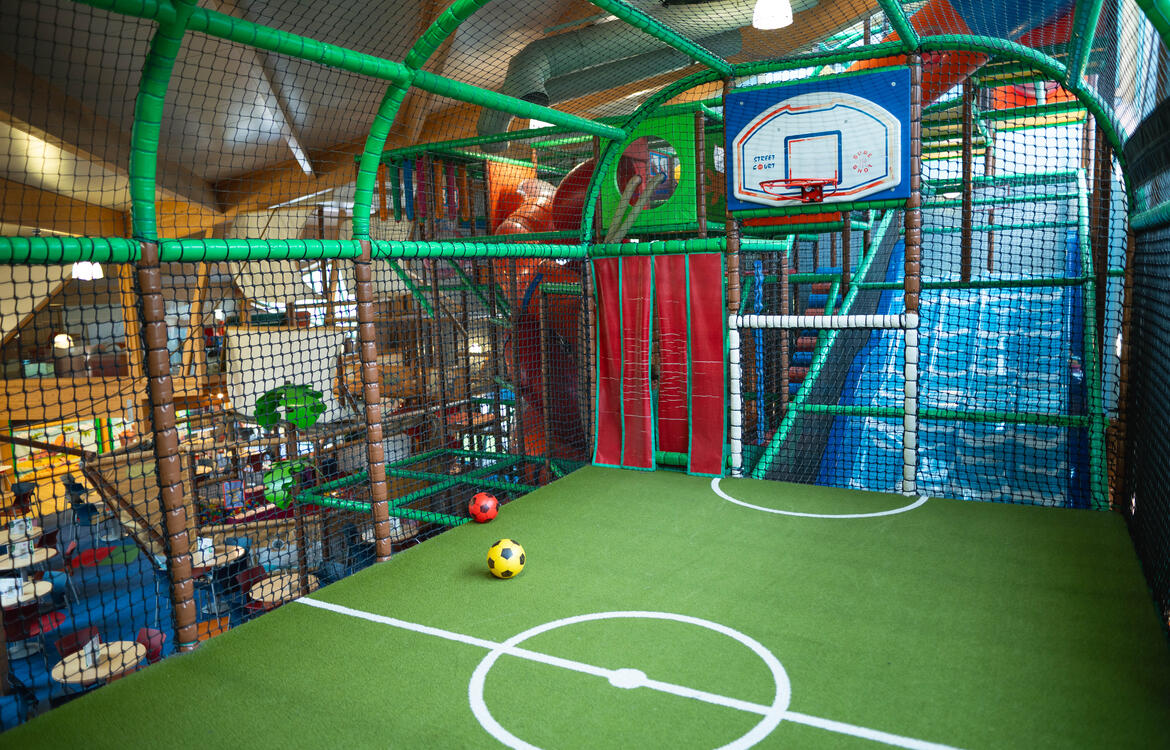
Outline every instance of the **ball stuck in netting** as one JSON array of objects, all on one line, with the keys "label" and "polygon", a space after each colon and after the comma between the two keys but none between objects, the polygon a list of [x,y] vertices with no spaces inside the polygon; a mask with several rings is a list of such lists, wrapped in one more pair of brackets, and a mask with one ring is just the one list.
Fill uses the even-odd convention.
[{"label": "ball stuck in netting", "polygon": [[499,504],[496,497],[486,492],[480,492],[474,495],[469,505],[469,512],[473,520],[479,523],[486,523],[494,519],[498,515]]},{"label": "ball stuck in netting", "polygon": [[488,549],[487,562],[489,570],[495,577],[505,579],[512,578],[519,574],[525,565],[526,559],[523,547],[513,539],[499,539]]}]

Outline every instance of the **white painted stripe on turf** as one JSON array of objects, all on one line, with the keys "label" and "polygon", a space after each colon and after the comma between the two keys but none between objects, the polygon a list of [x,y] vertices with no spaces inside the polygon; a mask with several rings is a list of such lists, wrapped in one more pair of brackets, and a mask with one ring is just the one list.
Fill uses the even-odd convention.
[{"label": "white painted stripe on turf", "polygon": [[688,698],[741,711],[763,715],[769,714],[773,709],[772,707],[715,694],[708,692],[654,680],[648,679],[640,683],[640,685],[679,697]]},{"label": "white painted stripe on turf", "polygon": [[300,597],[295,602],[349,616],[441,638],[491,650],[497,648],[501,645],[492,641],[406,621],[391,617],[380,615],[306,597]]},{"label": "white painted stripe on turf", "polygon": [[[347,607],[306,597],[294,600],[306,605],[365,620],[474,646],[507,655],[599,677],[609,680],[619,671],[600,667],[497,642]],[[656,680],[646,679],[639,684],[664,693],[765,716],[774,709],[771,707]]]},{"label": "white painted stripe on turf", "polygon": [[[608,669],[528,650],[523,648],[360,610],[305,597],[293,600],[298,603],[348,616],[486,649],[494,652],[600,677],[610,680],[620,671]],[[780,713],[784,720],[911,750],[960,750],[953,746],[924,741],[783,709]],[[647,678],[638,685],[679,697],[687,698],[763,716],[774,713],[777,706],[767,706]],[[597,618],[598,614],[566,619],[584,621]],[[675,615],[681,622],[696,619]],[[513,747],[534,747],[521,742]],[[532,630],[544,630],[550,623]],[[623,613],[649,615],[658,613]]]},{"label": "white painted stripe on turf", "polygon": [[796,517],[830,519],[851,519],[870,518],[900,514],[918,508],[927,502],[928,496],[921,496],[913,503],[906,506],[890,510],[870,513],[842,514],[820,514],[791,511],[760,506],[733,497],[722,490],[720,484],[721,477],[714,477],[711,481],[711,489],[718,495],[724,499],[741,506],[770,513]]},{"label": "white painted stripe on turf", "polygon": [[786,711],[784,716],[785,720],[877,742],[910,750],[959,750],[952,746],[920,740],[835,721],[791,711]]}]

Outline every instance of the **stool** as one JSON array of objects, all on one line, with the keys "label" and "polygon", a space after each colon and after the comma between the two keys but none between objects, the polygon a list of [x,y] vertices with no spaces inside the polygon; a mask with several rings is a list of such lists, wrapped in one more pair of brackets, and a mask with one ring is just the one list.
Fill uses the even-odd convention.
[{"label": "stool", "polygon": [[87,487],[75,481],[71,475],[66,474],[62,480],[66,495],[71,507],[73,524],[76,529],[82,526],[93,527],[98,511],[98,506],[93,503],[85,502],[84,497],[90,491]]}]

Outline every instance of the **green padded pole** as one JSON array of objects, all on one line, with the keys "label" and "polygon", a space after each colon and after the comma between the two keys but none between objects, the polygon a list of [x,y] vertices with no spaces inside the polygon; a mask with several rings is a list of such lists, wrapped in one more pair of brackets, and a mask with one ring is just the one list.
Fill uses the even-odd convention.
[{"label": "green padded pole", "polygon": [[104,263],[135,263],[140,257],[140,246],[138,242],[122,238],[42,237],[0,237],[0,264],[40,265],[45,264],[61,264],[85,261]]},{"label": "green padded pole", "polygon": [[701,252],[723,252],[726,246],[726,240],[723,236],[713,238],[693,238],[681,240],[662,240],[632,243],[599,243],[591,246],[588,253],[591,258],[677,254]]},{"label": "green padded pole", "polygon": [[[742,77],[771,72],[815,67],[834,64],[849,63],[861,60],[882,58],[900,54],[904,51],[902,41],[876,43],[865,47],[859,47],[793,56],[780,60],[769,60],[739,63],[734,66],[733,76]],[[858,75],[872,73],[872,68],[862,71],[858,71]],[[747,87],[740,90],[751,90]]]},{"label": "green padded pole", "polygon": [[899,209],[904,207],[905,201],[901,199],[887,199],[882,200],[846,202],[827,204],[802,204],[795,206],[754,209],[749,209],[735,212],[736,218],[740,219],[763,218],[823,213],[836,213],[846,211],[866,210]]},{"label": "green padded pole", "polygon": [[732,75],[732,66],[725,60],[715,55],[639,9],[618,0],[589,0],[592,4],[608,12],[627,23],[674,48],[725,77]]},{"label": "green padded pole", "polygon": [[1132,215],[1129,223],[1132,230],[1136,232],[1141,232],[1164,227],[1170,225],[1170,200],[1147,210]]},{"label": "green padded pole", "polygon": [[[993,231],[1030,230],[1076,226],[1077,221],[1067,221],[1057,222],[1034,222],[1010,224],[995,224],[977,225],[971,228],[974,231]],[[927,234],[939,234],[958,233],[962,231],[962,227],[948,227],[937,226],[922,229],[922,233]]]},{"label": "green padded pole", "polygon": [[581,285],[578,283],[545,282],[540,284],[540,291],[547,294],[553,294],[565,296],[580,296],[582,293]]},{"label": "green padded pole", "polygon": [[586,258],[588,248],[584,245],[550,245],[500,242],[492,243],[476,243],[452,241],[402,241],[378,240],[373,242],[373,258],[460,258],[464,257],[501,258],[521,257],[530,258]]},{"label": "green padded pole", "polygon": [[79,0],[84,4],[97,8],[124,15],[158,21],[159,25],[173,23],[176,16],[175,8],[169,0]]},{"label": "green padded pole", "polygon": [[903,9],[901,0],[877,0],[880,6],[889,20],[894,31],[898,34],[901,45],[902,51],[909,53],[917,49],[919,45],[919,37],[910,22]]},{"label": "green padded pole", "polygon": [[687,466],[689,462],[689,454],[680,452],[655,451],[654,458],[656,463],[671,466]]},{"label": "green padded pole", "polygon": [[159,245],[160,262],[183,262],[204,261],[209,262],[254,260],[259,258],[270,259],[296,259],[355,258],[360,255],[360,243],[352,240],[267,240],[243,239],[214,239],[160,240]]},{"label": "green padded pole", "polygon": [[[1077,170],[1060,170],[1049,172],[1017,173],[988,176],[977,176],[973,178],[973,184],[980,187],[995,186],[1031,186],[1067,183],[1074,186],[1078,176]],[[961,187],[961,179],[923,179],[924,185],[938,192],[948,192]],[[1072,190],[1071,195],[1075,197],[1076,192]]]},{"label": "green padded pole", "polygon": [[[411,81],[398,81],[387,90],[380,105],[359,161],[353,212],[353,233],[355,239],[369,239],[369,219],[377,166],[381,158],[390,129]],[[419,37],[404,59],[404,68],[411,72],[412,80],[435,52],[456,30],[460,24],[491,0],[457,0],[441,13]],[[567,123],[545,114],[538,114],[537,119],[562,125]]]},{"label": "green padded pole", "polygon": [[151,41],[150,48],[143,63],[131,134],[131,151],[128,164],[133,236],[140,241],[157,241],[155,197],[159,138],[167,91],[176,58],[190,19],[195,9],[194,0],[174,0],[172,6],[175,12],[173,20],[159,25]]},{"label": "green padded pole", "polygon": [[1170,48],[1170,3],[1165,0],[1136,0],[1138,5],[1158,32],[1165,46]]},{"label": "green padded pole", "polygon": [[[1010,289],[1033,288],[1052,288],[1074,286],[1085,284],[1087,277],[1056,277],[1025,279],[977,279],[967,282],[956,280],[922,282],[922,288],[931,290],[948,289]],[[860,284],[863,289],[879,290],[898,290],[903,288],[902,282],[865,282]]]},{"label": "green padded pole", "polygon": [[458,81],[422,70],[414,71],[413,84],[432,93],[489,108],[502,110],[523,118],[538,119],[571,128],[581,132],[616,141],[624,140],[626,134],[624,130],[592,120]]},{"label": "green padded pole", "polygon": [[[1079,195],[1074,191],[1066,191],[1033,195],[974,198],[973,205],[995,206],[1022,203],[1042,202],[1074,199]],[[961,207],[963,201],[957,200],[936,199],[924,202],[923,209],[932,209],[955,208]]]}]

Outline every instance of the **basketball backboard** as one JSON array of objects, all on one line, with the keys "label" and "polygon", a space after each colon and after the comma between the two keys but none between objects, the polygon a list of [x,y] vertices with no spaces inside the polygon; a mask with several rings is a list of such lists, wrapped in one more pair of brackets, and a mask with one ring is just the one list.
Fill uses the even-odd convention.
[{"label": "basketball backboard", "polygon": [[784,85],[729,96],[726,117],[731,168],[728,173],[731,210],[756,207],[792,205],[803,202],[831,203],[867,199],[903,197],[909,192],[902,183],[907,170],[909,95],[909,77],[905,70]]}]

